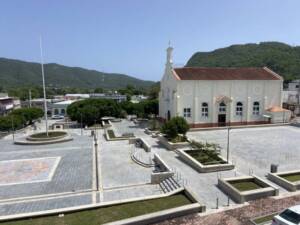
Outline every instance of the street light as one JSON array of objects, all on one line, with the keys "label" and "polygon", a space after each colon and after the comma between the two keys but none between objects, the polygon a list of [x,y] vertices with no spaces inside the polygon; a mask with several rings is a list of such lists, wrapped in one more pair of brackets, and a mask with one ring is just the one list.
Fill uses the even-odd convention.
[{"label": "street light", "polygon": [[227,132],[227,163],[229,163],[229,150],[230,136],[230,127],[228,127]]}]

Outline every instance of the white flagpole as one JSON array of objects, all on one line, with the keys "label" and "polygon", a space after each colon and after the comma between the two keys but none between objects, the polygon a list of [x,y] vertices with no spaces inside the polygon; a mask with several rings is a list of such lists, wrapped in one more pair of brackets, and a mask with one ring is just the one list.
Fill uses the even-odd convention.
[{"label": "white flagpole", "polygon": [[45,85],[44,70],[43,59],[42,42],[42,38],[40,35],[40,46],[41,62],[42,78],[43,83],[43,87],[44,103],[44,114],[46,126],[46,134],[48,137],[48,126],[47,109],[46,92]]}]

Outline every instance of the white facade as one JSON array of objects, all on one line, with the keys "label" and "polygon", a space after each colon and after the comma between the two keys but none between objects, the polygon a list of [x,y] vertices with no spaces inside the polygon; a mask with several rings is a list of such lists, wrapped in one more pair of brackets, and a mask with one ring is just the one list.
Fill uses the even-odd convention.
[{"label": "white facade", "polygon": [[266,68],[263,68],[275,76],[279,79],[273,80],[185,80],[179,79],[172,67],[172,47],[167,48],[167,60],[165,72],[161,81],[161,90],[159,96],[159,116],[164,119],[169,119],[175,116],[181,116],[185,118],[192,127],[197,127],[214,126],[222,124],[251,124],[268,121],[267,109],[275,106],[282,107],[282,93],[283,81],[281,77]]}]

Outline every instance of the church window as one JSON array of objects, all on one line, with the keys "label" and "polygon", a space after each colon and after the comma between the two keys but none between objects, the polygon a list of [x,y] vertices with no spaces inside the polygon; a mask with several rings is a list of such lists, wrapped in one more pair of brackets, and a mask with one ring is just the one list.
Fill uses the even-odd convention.
[{"label": "church window", "polygon": [[257,101],[253,103],[253,115],[259,115],[260,110],[260,106],[259,101],[258,103]]},{"label": "church window", "polygon": [[226,111],[226,104],[223,102],[222,101],[219,105],[219,112],[221,113],[225,113]]},{"label": "church window", "polygon": [[243,104],[241,102],[237,102],[236,107],[236,115],[238,116],[242,116],[243,114]]},{"label": "church window", "polygon": [[208,117],[208,103],[204,102],[203,104],[202,102],[202,106],[201,113],[202,117]]},{"label": "church window", "polygon": [[184,108],[183,113],[184,117],[186,118],[190,118],[191,116],[191,108]]}]

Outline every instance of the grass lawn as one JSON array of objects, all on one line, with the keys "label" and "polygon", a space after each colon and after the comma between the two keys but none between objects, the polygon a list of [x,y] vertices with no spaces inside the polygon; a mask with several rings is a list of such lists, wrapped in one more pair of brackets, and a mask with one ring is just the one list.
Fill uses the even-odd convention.
[{"label": "grass lawn", "polygon": [[181,206],[191,204],[191,201],[182,193],[180,193],[175,195],[158,199],[154,199],[150,200],[127,203],[113,206],[109,206],[91,210],[86,210],[84,211],[67,214],[63,217],[59,218],[58,216],[50,216],[30,219],[7,222],[1,223],[4,225],[97,225],[110,222],[128,218],[150,213]]},{"label": "grass lawn", "polygon": [[46,132],[39,133],[33,134],[29,137],[36,138],[50,138],[62,136],[66,135],[66,132],[60,131],[50,131],[52,132],[48,132],[48,137],[46,133]]},{"label": "grass lawn", "polygon": [[254,220],[253,220],[256,224],[260,224],[271,221],[276,214],[270,214],[272,215],[268,215],[257,218]]},{"label": "grass lawn", "polygon": [[195,159],[202,164],[206,165],[221,164],[226,164],[227,162],[220,158],[216,152],[208,150],[186,150],[185,153],[186,153]]},{"label": "grass lawn", "polygon": [[229,183],[238,190],[242,192],[245,191],[253,190],[263,188],[263,187],[251,180],[243,180],[239,181],[230,181]]},{"label": "grass lawn", "polygon": [[296,173],[292,174],[281,175],[279,176],[291,182],[295,182],[300,181],[300,173]]}]

